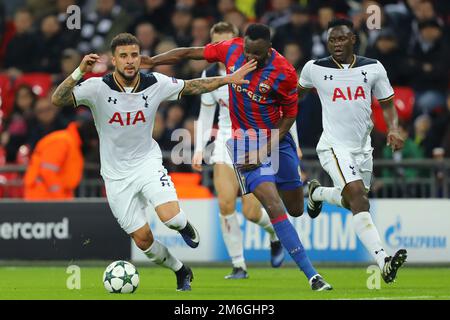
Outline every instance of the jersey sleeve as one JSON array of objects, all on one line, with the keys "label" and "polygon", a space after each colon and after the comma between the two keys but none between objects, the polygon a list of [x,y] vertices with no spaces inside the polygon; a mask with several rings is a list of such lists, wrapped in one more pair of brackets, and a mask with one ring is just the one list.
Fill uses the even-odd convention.
[{"label": "jersey sleeve", "polygon": [[279,89],[278,87],[279,102],[282,112],[284,116],[292,118],[292,117],[296,117],[298,109],[298,101],[297,80],[297,76],[295,70],[290,70],[287,76],[280,84]]},{"label": "jersey sleeve", "polygon": [[156,78],[159,84],[158,91],[158,96],[160,97],[161,101],[168,100],[168,101],[181,99],[180,98],[183,90],[185,86],[185,81],[177,78],[171,77],[166,76],[166,75],[154,72],[153,74]]},{"label": "jersey sleeve", "polygon": [[100,86],[99,80],[100,78],[93,77],[86,80],[76,85],[72,91],[72,95],[74,102],[75,106],[77,107],[81,105],[86,106],[93,108],[95,105],[96,100],[98,95],[98,91]]},{"label": "jersey sleeve", "polygon": [[306,63],[301,72],[300,75],[298,82],[298,85],[301,87],[306,88],[310,88],[314,87],[312,79],[312,71],[311,71],[314,60],[311,60]]},{"label": "jersey sleeve", "polygon": [[[211,106],[215,106],[216,104],[216,102],[212,93],[213,92],[206,92],[208,93],[203,93],[201,96],[201,105]],[[200,78],[206,78],[206,73],[204,70]]]},{"label": "jersey sleeve", "polygon": [[377,63],[377,67],[378,67],[376,80],[374,83],[372,90],[374,95],[380,103],[381,102],[386,101],[394,97],[394,91],[390,83],[388,78],[387,73],[383,65],[378,61]]},{"label": "jersey sleeve", "polygon": [[226,57],[231,46],[233,41],[233,38],[232,40],[220,41],[221,42],[207,44],[204,49],[204,58],[209,62],[219,62],[226,63]]}]

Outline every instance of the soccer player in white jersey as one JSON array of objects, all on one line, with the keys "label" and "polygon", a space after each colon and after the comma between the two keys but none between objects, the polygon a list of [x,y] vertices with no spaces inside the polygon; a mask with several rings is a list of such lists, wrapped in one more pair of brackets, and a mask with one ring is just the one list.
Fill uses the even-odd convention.
[{"label": "soccer player in white jersey", "polygon": [[89,106],[92,112],[100,140],[101,173],[105,183],[107,196],[112,212],[123,230],[129,234],[136,244],[154,263],[172,269],[176,275],[178,292],[191,290],[190,283],[193,277],[192,271],[169,252],[163,244],[153,238],[144,210],[149,204],[153,206],[160,220],[168,227],[178,231],[189,246],[195,248],[199,243],[199,234],[187,220],[186,214],[180,208],[174,186],[163,165],[161,152],[158,145],[152,138],[154,119],[159,104],[166,100],[176,100],[182,95],[200,94],[214,90],[224,85],[234,83],[248,83],[242,78],[249,72],[255,69],[255,63],[251,61],[231,75],[206,79],[182,80],[168,77],[157,72],[145,74],[138,71],[141,62],[139,41],[131,34],[121,33],[111,41],[112,63],[115,67],[114,72],[101,77],[93,77],[77,85],[83,74],[90,72],[100,57],[96,54],[89,54],[84,57],[79,67],[59,85],[52,97],[52,102],[59,107],[71,104]]},{"label": "soccer player in white jersey", "polygon": [[402,149],[404,141],[399,133],[397,115],[393,102],[394,93],[383,65],[376,60],[354,55],[353,48],[356,40],[351,20],[340,19],[329,22],[327,45],[331,56],[321,59],[307,62],[301,72],[299,80],[299,94],[302,95],[312,88],[316,88],[322,105],[323,125],[323,132],[316,149],[321,165],[333,180],[334,187],[322,187],[317,180],[312,180],[309,185],[308,213],[313,219],[319,215],[324,201],[352,210],[354,228],[358,237],[380,267],[384,281],[389,283],[394,281],[398,270],[406,260],[407,254],[406,249],[400,249],[392,256],[388,256],[369,212],[369,201],[367,193],[370,188],[373,166],[370,133],[373,127],[371,116],[371,102],[372,94],[377,98],[384,111],[384,117],[388,127],[387,143],[394,150]]},{"label": "soccer player in white jersey", "polygon": [[[195,151],[192,161],[193,170],[202,171],[203,152],[210,137],[217,104],[219,108],[218,130],[214,145],[214,149],[210,161],[214,166],[213,179],[218,198],[220,214],[220,223],[225,245],[232,262],[233,268],[231,274],[224,277],[228,279],[248,279],[247,267],[245,262],[243,246],[243,237],[235,207],[239,189],[239,185],[234,172],[232,161],[226,148],[226,141],[231,138],[232,129],[229,111],[229,95],[227,86],[223,86],[212,92],[206,93],[201,96],[201,104],[199,116],[196,126],[196,142]],[[242,197],[242,214],[249,220],[261,226],[270,234],[271,250],[271,267],[280,267],[284,259],[284,250],[274,230],[267,213],[253,194],[248,194]],[[227,22],[219,22],[212,27],[210,31],[212,43],[231,39],[237,37],[239,33],[237,27]],[[215,63],[202,73],[202,78],[226,74],[225,66],[221,63]]]}]

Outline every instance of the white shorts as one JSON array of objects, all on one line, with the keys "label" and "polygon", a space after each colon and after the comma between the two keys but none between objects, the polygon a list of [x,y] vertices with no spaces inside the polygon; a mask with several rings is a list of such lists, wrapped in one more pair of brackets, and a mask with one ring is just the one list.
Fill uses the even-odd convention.
[{"label": "white shorts", "polygon": [[373,168],[373,163],[372,150],[356,153],[354,153],[344,149],[336,149],[332,147],[319,148],[318,146],[317,152],[320,162],[325,171],[329,174],[333,181],[334,185],[342,190],[345,186],[347,184],[353,181],[362,180],[367,191],[370,190]]},{"label": "white shorts", "polygon": [[146,163],[144,168],[131,174],[127,178],[119,180],[115,180],[104,178],[107,198],[112,212],[122,229],[129,234],[139,229],[148,223],[145,211],[146,207],[150,204],[154,207],[172,201],[178,201],[176,191],[170,177],[162,164],[161,159],[152,159]]},{"label": "white shorts", "polygon": [[222,163],[232,166],[233,164],[232,160],[227,149],[225,140],[221,138],[219,138],[214,141],[214,148],[211,156],[210,161],[211,164]]}]

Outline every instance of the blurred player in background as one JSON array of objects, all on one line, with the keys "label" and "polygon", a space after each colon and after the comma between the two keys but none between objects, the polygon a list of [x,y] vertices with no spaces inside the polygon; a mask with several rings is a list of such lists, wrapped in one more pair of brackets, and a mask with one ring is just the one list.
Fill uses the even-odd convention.
[{"label": "blurred player in background", "polygon": [[99,56],[95,54],[86,55],[77,69],[59,85],[52,97],[52,102],[58,106],[68,105],[73,102],[76,106],[85,105],[91,108],[100,141],[101,173],[104,179],[108,201],[112,211],[123,230],[129,234],[136,244],[154,263],[171,269],[176,273],[178,291],[191,291],[192,271],[168,251],[167,247],[153,238],[145,213],[145,209],[150,203],[154,208],[159,218],[167,227],[178,231],[189,246],[195,249],[199,244],[199,234],[187,219],[186,215],[180,208],[175,188],[162,163],[162,155],[158,145],[151,136],[156,112],[161,101],[179,99],[182,94],[188,95],[199,94],[212,91],[225,84],[234,83],[240,85],[247,82],[242,79],[247,73],[255,68],[255,63],[248,63],[231,75],[207,79],[183,80],[168,77],[155,72],[146,74],[139,72],[140,62],[140,44],[136,37],[127,33],[121,33],[111,41],[112,61],[115,71],[102,77],[94,77],[78,84],[84,73],[92,71],[94,64],[99,61]]},{"label": "blurred player in background", "polygon": [[[239,185],[233,169],[233,163],[226,149],[226,141],[231,138],[232,134],[231,122],[229,110],[229,101],[228,88],[224,86],[212,92],[203,94],[201,98],[201,105],[196,130],[196,147],[192,162],[193,170],[202,171],[203,152],[210,137],[217,105],[219,105],[218,131],[214,144],[214,149],[210,161],[214,166],[214,184],[218,198],[220,213],[220,223],[225,245],[232,261],[233,267],[231,274],[227,275],[225,279],[243,279],[248,278],[247,267],[245,262],[243,246],[243,237],[237,213],[235,208],[239,190]],[[270,234],[271,254],[271,264],[274,268],[281,266],[284,259],[284,251],[267,214],[257,199],[251,193],[242,197],[242,214],[249,220],[259,225]],[[239,32],[235,26],[226,22],[219,22],[213,26],[210,31],[212,43],[233,39],[238,36]],[[226,75],[225,65],[219,62],[212,65],[202,73],[202,77],[221,76]]]},{"label": "blurred player in background", "polygon": [[[244,38],[237,38],[207,45],[203,47],[177,48],[153,57],[143,57],[143,67],[151,67],[162,64],[175,64],[184,59],[205,59],[210,62],[221,62],[225,64],[227,73],[231,73],[249,61],[256,59],[258,68],[246,76],[250,84],[228,86],[229,92],[229,107],[232,126],[232,139],[227,140],[227,147],[231,152],[235,170],[243,194],[252,192],[267,211],[278,238],[307,278],[312,290],[331,290],[332,288],[313,267],[295,229],[289,220],[286,211],[292,216],[297,217],[303,214],[303,188],[299,173],[299,160],[294,142],[289,130],[294,122],[298,111],[297,75],[293,66],[273,48],[270,39],[270,28],[261,24],[250,24],[247,29]],[[271,150],[270,156],[267,151]]]},{"label": "blurred player in background", "polygon": [[353,49],[356,39],[351,21],[343,19],[331,21],[328,27],[328,36],[327,45],[331,56],[322,59],[309,61],[302,70],[299,80],[299,92],[301,96],[314,87],[318,92],[322,106],[323,122],[323,132],[317,147],[317,152],[321,165],[333,180],[334,187],[322,187],[317,180],[312,180],[309,185],[308,213],[313,219],[321,213],[322,200],[352,210],[354,228],[358,237],[380,267],[384,281],[389,283],[394,281],[398,270],[406,260],[407,254],[405,249],[398,250],[393,257],[388,255],[384,249],[380,237],[369,212],[369,201],[367,193],[370,189],[373,166],[372,149],[370,135],[373,125],[371,118],[371,104],[372,92],[378,100],[384,112],[384,117],[389,130],[387,137],[387,143],[394,151],[402,148],[404,142],[399,132],[397,114],[393,102],[394,93],[383,65],[377,60],[355,55]]}]

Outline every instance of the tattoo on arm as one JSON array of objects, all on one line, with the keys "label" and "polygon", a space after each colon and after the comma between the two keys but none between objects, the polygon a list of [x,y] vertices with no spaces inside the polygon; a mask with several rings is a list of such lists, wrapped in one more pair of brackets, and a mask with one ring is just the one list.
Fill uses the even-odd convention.
[{"label": "tattoo on arm", "polygon": [[52,97],[52,103],[57,106],[63,107],[64,106],[71,105],[73,104],[72,93],[73,89],[77,83],[78,82],[73,79],[70,74],[57,88],[53,94]]},{"label": "tattoo on arm", "polygon": [[228,84],[225,77],[210,77],[207,78],[188,80],[185,81],[185,86],[182,92],[183,95],[196,95],[204,93],[213,91],[218,88],[224,85]]}]

